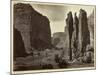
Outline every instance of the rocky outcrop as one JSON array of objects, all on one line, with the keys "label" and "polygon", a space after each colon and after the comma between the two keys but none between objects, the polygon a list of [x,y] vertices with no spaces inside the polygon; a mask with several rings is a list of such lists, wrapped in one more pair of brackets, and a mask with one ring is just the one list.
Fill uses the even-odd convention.
[{"label": "rocky outcrop", "polygon": [[78,56],[79,55],[85,55],[83,54],[87,51],[86,50],[87,45],[90,45],[90,29],[89,28],[87,15],[86,11],[82,9],[80,9],[79,18],[77,16],[75,12],[74,17],[74,19],[71,12],[69,12],[66,20],[65,32],[66,36],[66,41],[65,39],[66,43],[66,49],[68,53],[69,59],[72,60],[73,58]]},{"label": "rocky outcrop", "polygon": [[82,9],[80,9],[79,20],[79,48],[81,51],[83,56],[84,52],[86,52],[86,47],[89,43],[90,45],[90,34],[88,26],[88,22],[87,15],[86,11]]},{"label": "rocky outcrop", "polygon": [[18,3],[14,5],[14,27],[20,31],[22,36],[22,38],[24,42],[26,51],[29,52],[31,51],[29,50],[35,49],[39,49],[37,50],[41,49],[50,48],[51,44],[51,33],[49,21],[47,17],[45,16],[44,16],[38,12],[29,4]]},{"label": "rocky outcrop", "polygon": [[58,48],[65,48],[66,46],[65,47],[66,34],[63,32],[57,32],[53,34],[52,43],[52,44]]},{"label": "rocky outcrop", "polygon": [[71,43],[72,45],[72,37],[74,28],[73,27],[73,18],[71,10],[67,15],[66,24],[67,26],[65,27],[69,29],[65,29],[65,31],[68,30],[69,42],[69,57],[70,55],[69,59],[72,60],[72,48]]}]

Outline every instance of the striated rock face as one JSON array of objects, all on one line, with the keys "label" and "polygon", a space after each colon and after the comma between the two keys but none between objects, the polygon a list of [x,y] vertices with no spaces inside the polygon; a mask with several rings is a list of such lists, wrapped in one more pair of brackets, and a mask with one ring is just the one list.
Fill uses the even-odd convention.
[{"label": "striated rock face", "polygon": [[86,50],[86,47],[89,43],[90,45],[90,34],[88,26],[87,14],[85,10],[81,9],[80,8],[79,21],[79,47],[81,48],[79,48],[81,51],[83,55]]},{"label": "striated rock face", "polygon": [[31,46],[35,48],[36,49],[40,49],[38,50],[49,48],[51,47],[51,33],[49,21],[47,17],[43,16],[35,11],[33,11],[32,18],[31,17],[32,21],[32,25],[31,30],[32,30],[30,34],[31,38],[30,36],[30,40],[33,42],[31,42]]},{"label": "striated rock face", "polygon": [[[65,27],[69,29],[68,30],[69,42],[69,54],[70,58],[68,59],[72,60],[72,45],[71,47],[72,43],[72,37],[74,28],[73,27],[73,18],[71,10],[68,14],[66,21],[66,22],[67,27]],[[66,28],[65,31],[67,30]]]},{"label": "striated rock face", "polygon": [[16,4],[14,6],[14,27],[20,31],[22,36],[22,38],[24,42],[25,48],[28,52],[29,51],[31,47],[30,44],[30,34],[29,34],[31,30],[30,27],[31,29],[31,19],[32,15],[31,17],[32,11],[33,9],[32,8],[29,4],[25,4],[20,3]]},{"label": "striated rock face", "polygon": [[94,14],[94,10],[92,13],[88,18],[88,22],[90,34],[90,44],[93,48],[94,46],[94,21],[95,19]]},{"label": "striated rock face", "polygon": [[23,41],[24,41],[26,51],[29,52],[30,52],[31,49],[35,49],[33,48],[40,50],[38,49],[50,48],[51,42],[51,32],[48,18],[42,15],[32,8],[33,7],[29,4],[17,3],[19,4],[15,4],[14,7],[14,27],[20,31],[22,36]]},{"label": "striated rock face", "polygon": [[75,35],[75,39],[78,40],[79,27],[79,21],[77,16],[75,12],[74,17],[74,27]]},{"label": "striated rock face", "polygon": [[68,55],[70,60],[73,59],[74,55],[75,57],[79,54],[80,56],[82,54],[83,56],[86,51],[87,45],[90,45],[91,40],[90,39],[90,35],[93,35],[93,28],[92,30],[93,27],[89,25],[91,24],[92,26],[93,23],[91,21],[95,20],[91,18],[92,17],[94,16],[89,17],[92,19],[93,20],[88,20],[86,11],[82,9],[80,9],[79,19],[76,14],[75,12],[74,17],[73,19],[73,17],[71,13],[72,12],[69,12],[66,20],[65,32],[66,34],[66,41],[65,39],[66,43],[66,50],[68,50],[67,53],[68,51]]},{"label": "striated rock face", "polygon": [[14,54],[13,52],[14,56],[14,60],[16,57],[23,57],[27,56],[27,53],[26,53],[24,44],[21,34],[18,30],[14,28]]},{"label": "striated rock face", "polygon": [[78,45],[79,39],[78,41],[79,29],[79,20],[75,12],[74,17],[74,23],[73,24],[74,30],[72,39],[73,43],[72,41],[73,51],[74,56],[75,58],[78,53]]}]

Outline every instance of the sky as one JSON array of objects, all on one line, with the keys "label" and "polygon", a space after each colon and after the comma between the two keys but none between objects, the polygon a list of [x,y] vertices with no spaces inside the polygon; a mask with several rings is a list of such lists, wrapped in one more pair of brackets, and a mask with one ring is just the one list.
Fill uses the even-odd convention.
[{"label": "sky", "polygon": [[[50,22],[51,33],[53,36],[53,33],[58,32],[64,32],[65,26],[66,26],[66,22],[65,21],[67,17],[67,13],[70,11],[72,11],[72,15],[73,14],[76,12],[78,17],[79,13],[79,11],[81,8],[85,10],[87,12],[87,16],[88,16],[92,13],[95,8],[94,6],[82,5],[77,5],[63,4],[58,4],[52,3],[54,4],[48,3],[34,3],[30,2],[32,3],[28,2],[23,2],[27,4],[28,3],[29,4],[37,11],[48,18]],[[22,1],[21,3],[23,3]],[[73,16],[74,18],[74,15]]]}]

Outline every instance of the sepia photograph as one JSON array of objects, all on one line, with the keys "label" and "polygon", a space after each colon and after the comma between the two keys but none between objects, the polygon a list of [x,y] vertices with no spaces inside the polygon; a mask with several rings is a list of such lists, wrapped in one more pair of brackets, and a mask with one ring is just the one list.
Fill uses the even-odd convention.
[{"label": "sepia photograph", "polygon": [[96,38],[96,31],[95,29],[96,25],[95,20],[96,22],[96,6],[94,5],[71,4],[57,3],[35,2],[33,1],[25,1],[19,0],[21,1],[11,1],[11,27],[12,39],[11,47],[12,45],[11,52],[11,72],[12,74],[29,73],[49,72],[60,71],[79,70],[88,69],[95,69],[96,65],[96,50],[95,46]]}]

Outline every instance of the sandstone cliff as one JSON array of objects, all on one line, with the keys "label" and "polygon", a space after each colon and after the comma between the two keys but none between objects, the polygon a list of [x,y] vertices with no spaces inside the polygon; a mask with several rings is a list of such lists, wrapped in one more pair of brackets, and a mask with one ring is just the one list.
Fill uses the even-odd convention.
[{"label": "sandstone cliff", "polygon": [[14,5],[14,28],[18,29],[19,32],[20,30],[22,37],[22,38],[24,42],[26,51],[29,52],[34,49],[38,50],[42,49],[42,50],[46,48],[50,48],[51,46],[51,33],[49,21],[47,17],[45,16],[44,16],[35,10],[30,4],[18,3]]}]

